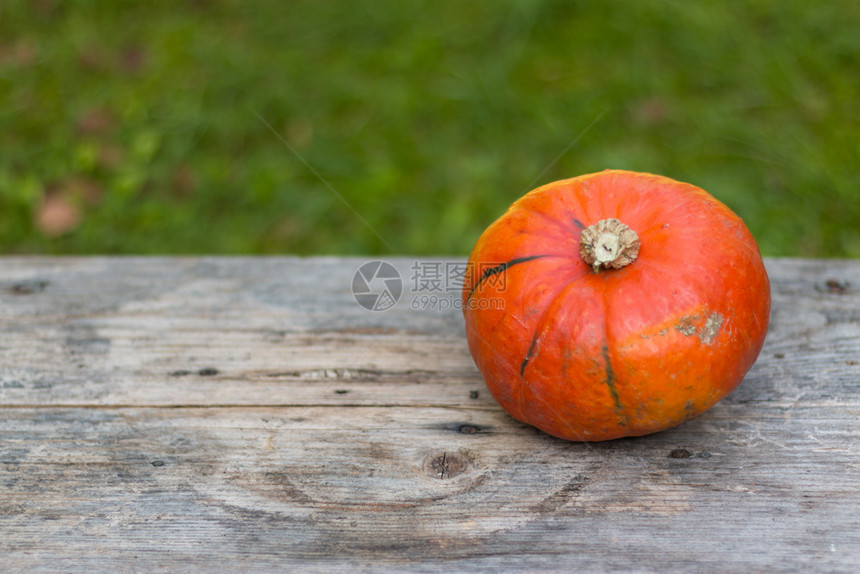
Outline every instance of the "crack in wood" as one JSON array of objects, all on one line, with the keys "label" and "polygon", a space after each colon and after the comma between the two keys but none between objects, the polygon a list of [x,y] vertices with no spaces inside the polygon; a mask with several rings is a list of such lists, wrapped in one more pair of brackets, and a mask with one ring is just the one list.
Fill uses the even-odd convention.
[{"label": "crack in wood", "polygon": [[437,371],[426,369],[387,370],[382,369],[348,368],[335,367],[337,368],[326,368],[269,372],[260,374],[252,373],[247,376],[253,378],[313,380],[317,379],[332,380],[349,380],[376,381],[409,379],[414,382],[422,382],[430,380],[443,378],[447,380],[453,377],[476,378],[476,373],[469,371]]},{"label": "crack in wood", "polygon": [[348,408],[398,408],[423,409],[434,408],[470,411],[476,410],[485,411],[497,411],[501,408],[494,404],[478,405],[471,403],[457,404],[441,403],[430,403],[414,404],[370,402],[366,403],[228,403],[144,404],[120,403],[112,404],[68,403],[42,404],[38,403],[0,404],[0,409],[33,410],[71,410],[78,409],[101,410],[146,409],[163,410],[202,409],[276,409],[294,408],[298,409],[325,408],[343,409]]},{"label": "crack in wood", "polygon": [[439,478],[444,479],[449,472],[449,467],[447,457],[447,453],[443,453],[441,460],[438,467],[439,473]]}]

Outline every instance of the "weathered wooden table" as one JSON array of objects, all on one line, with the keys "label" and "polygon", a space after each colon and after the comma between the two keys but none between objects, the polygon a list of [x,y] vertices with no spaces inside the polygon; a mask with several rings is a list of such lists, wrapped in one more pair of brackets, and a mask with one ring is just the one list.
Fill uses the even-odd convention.
[{"label": "weathered wooden table", "polygon": [[569,443],[552,438],[509,418],[489,396],[466,348],[461,315],[438,284],[418,285],[416,268],[429,273],[434,262],[390,258],[403,280],[403,294],[395,307],[381,313],[364,310],[352,295],[353,275],[366,258],[3,258],[0,267],[0,571],[251,571],[352,569],[399,571],[565,571],[631,569],[643,571],[860,571],[860,262],[768,260],[774,299],[771,328],[762,355],[739,389],[709,412],[673,430],[645,437],[594,444]]}]

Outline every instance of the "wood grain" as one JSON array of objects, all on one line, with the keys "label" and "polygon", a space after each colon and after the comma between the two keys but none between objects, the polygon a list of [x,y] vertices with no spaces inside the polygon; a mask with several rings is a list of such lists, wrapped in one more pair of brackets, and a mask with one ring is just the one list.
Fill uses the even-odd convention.
[{"label": "wood grain", "polygon": [[707,413],[673,430],[645,437],[592,444],[563,442],[510,419],[489,396],[467,352],[455,294],[437,293],[432,305],[411,288],[413,259],[389,259],[400,271],[407,289],[398,305],[386,312],[364,311],[350,295],[351,278],[364,259],[322,258],[2,258],[0,272],[0,571],[279,571],[283,570],[434,571],[797,571],[857,572],[860,558],[860,261],[767,260],[774,296],[772,323],[762,355],[739,389]]}]

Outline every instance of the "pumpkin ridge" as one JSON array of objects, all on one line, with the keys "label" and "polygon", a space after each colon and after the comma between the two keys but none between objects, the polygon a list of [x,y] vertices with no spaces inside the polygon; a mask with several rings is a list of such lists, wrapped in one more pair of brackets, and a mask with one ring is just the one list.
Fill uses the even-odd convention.
[{"label": "pumpkin ridge", "polygon": [[[555,421],[563,424],[569,431],[568,437],[579,436],[579,431],[564,417],[559,416],[559,408],[539,393],[535,392],[528,378],[524,376],[525,369],[535,357],[539,339],[550,310],[557,301],[564,296],[567,291],[577,285],[581,279],[587,278],[591,275],[581,275],[568,282],[552,296],[548,299],[547,304],[534,324],[534,334],[528,350],[524,359],[520,366],[520,384],[531,389],[533,397],[537,400],[551,413],[556,416]],[[602,298],[604,305],[604,317],[606,321],[604,325],[604,343],[600,346],[600,351],[604,360],[605,383],[611,396],[618,421],[618,426],[622,428],[628,426],[629,417],[623,404],[616,384],[617,378],[610,356],[609,330],[607,293],[605,291]]]},{"label": "pumpkin ridge", "polygon": [[531,343],[521,364],[520,369],[520,376],[524,378],[524,372],[527,365],[534,357],[534,352],[537,347],[537,343],[542,329],[542,325],[549,311],[558,299],[563,296],[568,289],[576,285],[577,282],[585,277],[585,275],[579,275],[559,289],[552,296],[547,299],[544,309],[540,311],[540,314],[534,322],[534,334]]},{"label": "pumpkin ridge", "polygon": [[613,399],[619,427],[626,427],[629,421],[629,417],[623,404],[622,404],[616,383],[616,375],[611,362],[609,345],[610,341],[609,299],[608,301],[609,293],[604,289],[602,298],[603,302],[604,336],[604,343],[601,349],[604,361],[605,382]]},{"label": "pumpkin ridge", "polygon": [[520,367],[520,380],[519,391],[520,402],[522,402],[522,387],[525,386],[532,390],[532,395],[550,412],[554,415],[556,421],[562,423],[569,433],[568,436],[577,436],[580,434],[566,417],[561,416],[559,409],[540,393],[536,392],[531,383],[524,375],[525,368],[535,356],[534,350],[538,347],[537,343],[540,337],[542,326],[548,315],[549,311],[559,298],[563,297],[566,291],[577,285],[579,281],[588,275],[578,275],[572,280],[561,287],[558,291],[548,298],[546,306],[541,312],[534,324],[534,333],[533,338],[525,358]]},{"label": "pumpkin ridge", "polygon": [[[536,337],[540,330],[538,327],[543,321],[548,310],[554,303],[567,289],[571,287],[588,274],[587,270],[586,272],[573,278],[572,280],[564,284],[552,295],[548,298],[546,306],[540,313],[537,319],[534,321]],[[485,337],[478,334],[478,336],[484,343],[489,344],[487,339],[491,337],[502,326],[500,321]],[[558,255],[533,256],[534,260],[541,257],[561,257]],[[516,318],[517,322],[526,327],[522,319]],[[495,355],[502,356],[493,349],[490,351]],[[506,314],[511,313],[506,308]]]},{"label": "pumpkin ridge", "polygon": [[548,254],[543,254],[539,255],[525,256],[523,257],[515,258],[491,268],[486,269],[470,291],[466,299],[466,303],[470,300],[474,293],[485,280],[492,276],[505,271],[512,266],[534,260],[551,256]]},{"label": "pumpkin ridge", "polygon": [[[533,392],[533,396],[554,416],[556,421],[561,423],[568,430],[568,436],[579,436],[580,434],[568,420],[566,417],[562,417],[559,410],[552,402],[542,395]],[[522,378],[522,382],[532,388],[525,378]],[[518,419],[529,424],[528,420]],[[550,432],[554,436],[560,436]]]},{"label": "pumpkin ridge", "polygon": [[[562,423],[571,436],[579,434],[571,423],[566,417],[562,417],[559,409],[548,399],[540,393],[535,392],[531,384],[526,378],[521,376],[520,391],[519,396],[521,411],[522,413],[522,386],[527,386],[532,392],[532,396],[544,406],[544,408],[554,416],[556,421]],[[527,423],[528,416],[523,419],[517,419]]]},{"label": "pumpkin ridge", "polygon": [[[534,356],[534,352],[537,346],[537,342],[541,331],[541,327],[549,311],[558,299],[563,296],[568,289],[575,286],[581,281],[590,276],[589,272],[576,276],[550,297],[547,300],[545,308],[541,311],[540,315],[534,323],[535,328],[533,337],[530,345],[520,367],[520,374],[523,378],[525,369]],[[604,327],[604,338],[608,337],[607,336],[608,327]],[[606,307],[605,294],[604,296],[604,310]],[[617,403],[617,398],[615,393],[613,393]],[[620,408],[622,408],[620,404],[616,405]]]},{"label": "pumpkin ridge", "polygon": [[585,226],[577,216],[577,211],[566,206],[565,207],[569,213],[570,217],[570,221],[576,229],[572,228],[565,219],[560,219],[551,215],[541,210],[538,206],[532,205],[523,205],[518,207],[518,211],[523,211],[540,216],[544,220],[560,229],[564,233],[575,234],[582,230]]}]

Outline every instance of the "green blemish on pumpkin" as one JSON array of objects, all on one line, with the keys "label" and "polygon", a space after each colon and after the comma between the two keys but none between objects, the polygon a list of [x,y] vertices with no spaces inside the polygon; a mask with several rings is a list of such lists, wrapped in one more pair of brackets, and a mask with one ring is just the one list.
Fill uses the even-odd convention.
[{"label": "green blemish on pumpkin", "polygon": [[605,380],[615,404],[616,409],[622,409],[622,407],[617,389],[615,385],[615,374],[612,367],[609,356],[609,350],[607,345],[603,345],[602,350],[605,366]]},{"label": "green blemish on pumpkin", "polygon": [[525,369],[532,357],[538,340],[538,332],[535,332],[532,340],[525,357],[521,364],[520,369],[520,373],[521,377],[524,376]]}]

